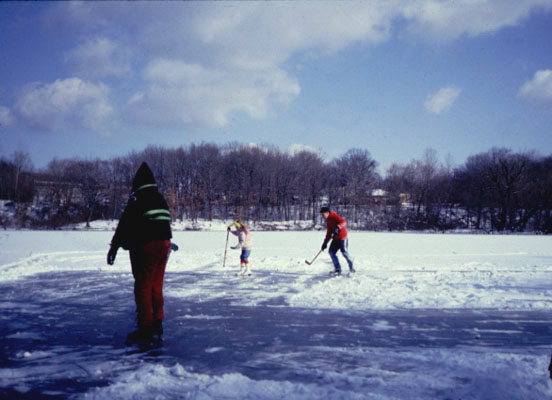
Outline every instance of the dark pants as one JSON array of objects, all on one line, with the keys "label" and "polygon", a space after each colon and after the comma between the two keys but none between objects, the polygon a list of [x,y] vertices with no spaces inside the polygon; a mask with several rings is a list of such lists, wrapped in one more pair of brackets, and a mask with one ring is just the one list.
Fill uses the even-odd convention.
[{"label": "dark pants", "polygon": [[162,291],[165,270],[171,246],[170,240],[161,241],[149,242],[139,249],[131,250],[130,255],[133,275],[135,280],[134,287],[134,291],[138,317],[138,328],[151,328],[154,319],[164,319],[164,303]]},{"label": "dark pants", "polygon": [[348,252],[348,240],[333,239],[330,245],[329,253],[334,265],[335,270],[341,272],[341,266],[337,256],[337,253],[340,249],[342,253],[348,264],[350,270],[352,271],[354,270],[353,266],[353,262],[352,258]]}]

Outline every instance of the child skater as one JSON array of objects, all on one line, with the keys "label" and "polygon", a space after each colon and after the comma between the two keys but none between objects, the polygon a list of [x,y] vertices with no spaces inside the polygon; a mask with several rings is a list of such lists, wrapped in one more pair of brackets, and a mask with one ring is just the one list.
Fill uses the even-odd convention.
[{"label": "child skater", "polygon": [[[249,229],[245,224],[238,220],[234,222],[228,226],[227,230],[238,237],[238,244],[230,248],[235,249],[242,249],[240,257],[240,271],[237,275],[247,276],[251,276],[251,273],[248,259],[251,252],[252,246],[252,237],[251,233]],[[234,226],[235,230],[230,229]]]}]

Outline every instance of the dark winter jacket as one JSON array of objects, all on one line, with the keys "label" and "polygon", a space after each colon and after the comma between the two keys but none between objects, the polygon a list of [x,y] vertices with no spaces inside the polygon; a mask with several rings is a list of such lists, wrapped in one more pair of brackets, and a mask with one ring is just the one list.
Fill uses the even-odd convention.
[{"label": "dark winter jacket", "polygon": [[347,238],[346,220],[344,219],[335,212],[331,211],[326,221],[327,227],[327,231],[326,236],[323,243],[328,243],[332,236],[336,228],[339,228],[339,233],[333,237],[335,239],[343,240]]},{"label": "dark winter jacket", "polygon": [[149,242],[165,240],[170,240],[172,236],[170,225],[171,218],[167,203],[163,196],[159,192],[152,172],[148,165],[144,162],[139,168],[133,181],[132,192],[130,196],[125,209],[120,219],[111,243],[111,247],[122,247],[125,249],[134,249],[142,246]]}]

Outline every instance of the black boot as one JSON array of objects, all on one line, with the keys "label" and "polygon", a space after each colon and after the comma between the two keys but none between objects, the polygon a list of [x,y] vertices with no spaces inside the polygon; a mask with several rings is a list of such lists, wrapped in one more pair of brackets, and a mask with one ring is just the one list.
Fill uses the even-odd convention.
[{"label": "black boot", "polygon": [[155,319],[153,323],[153,328],[152,326],[153,334],[154,334],[159,336],[160,338],[163,334],[163,332],[162,319]]},{"label": "black boot", "polygon": [[127,345],[135,344],[152,342],[153,340],[152,334],[153,334],[151,327],[142,327],[132,332],[127,335],[126,344]]}]

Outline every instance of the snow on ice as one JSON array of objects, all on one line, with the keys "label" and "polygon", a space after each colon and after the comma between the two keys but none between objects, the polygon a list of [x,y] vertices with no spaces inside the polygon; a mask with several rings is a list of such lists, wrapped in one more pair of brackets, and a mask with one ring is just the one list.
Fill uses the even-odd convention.
[{"label": "snow on ice", "polygon": [[531,235],[489,235],[350,232],[349,247],[355,260],[356,276],[327,277],[332,265],[326,252],[311,266],[304,264],[320,249],[323,231],[297,231],[253,232],[252,277],[236,277],[240,253],[228,249],[226,268],[221,268],[226,234],[223,223],[211,225],[208,231],[189,231],[187,226],[173,232],[180,251],[171,254],[165,281],[166,322],[163,346],[149,349],[126,348],[123,341],[133,325],[132,277],[127,253],[121,250],[114,266],[106,266],[106,254],[112,234],[112,222],[70,231],[0,231],[0,333],[4,341],[0,349],[0,398],[162,399],[314,399],[544,399],[552,395],[547,368],[552,348],[552,237]]}]

